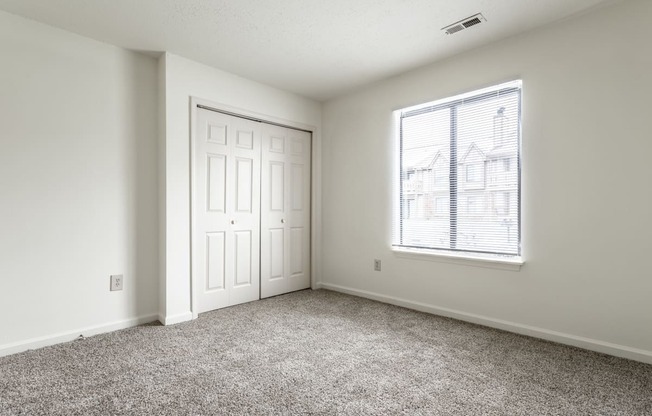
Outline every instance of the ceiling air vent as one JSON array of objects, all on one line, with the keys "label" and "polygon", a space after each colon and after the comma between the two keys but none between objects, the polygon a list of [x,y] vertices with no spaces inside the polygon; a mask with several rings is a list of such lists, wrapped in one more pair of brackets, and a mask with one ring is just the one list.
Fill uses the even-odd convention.
[{"label": "ceiling air vent", "polygon": [[482,14],[478,13],[479,14],[474,15],[452,24],[441,29],[448,35],[453,34],[485,21],[487,21]]}]

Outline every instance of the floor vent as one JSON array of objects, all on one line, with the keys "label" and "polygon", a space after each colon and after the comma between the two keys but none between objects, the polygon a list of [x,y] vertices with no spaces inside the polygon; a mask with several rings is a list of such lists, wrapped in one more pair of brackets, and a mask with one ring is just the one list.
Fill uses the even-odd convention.
[{"label": "floor vent", "polygon": [[452,24],[441,29],[448,35],[453,34],[481,23],[487,21],[482,14],[478,13],[478,14],[474,15]]}]

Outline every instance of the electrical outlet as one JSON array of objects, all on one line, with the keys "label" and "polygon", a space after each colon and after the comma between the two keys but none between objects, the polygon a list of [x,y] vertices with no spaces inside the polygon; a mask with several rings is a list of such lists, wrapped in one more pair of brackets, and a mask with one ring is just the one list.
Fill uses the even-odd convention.
[{"label": "electrical outlet", "polygon": [[377,259],[374,259],[374,271],[381,271],[381,260]]},{"label": "electrical outlet", "polygon": [[119,291],[123,290],[123,275],[111,275],[110,278],[110,290],[113,291]]}]

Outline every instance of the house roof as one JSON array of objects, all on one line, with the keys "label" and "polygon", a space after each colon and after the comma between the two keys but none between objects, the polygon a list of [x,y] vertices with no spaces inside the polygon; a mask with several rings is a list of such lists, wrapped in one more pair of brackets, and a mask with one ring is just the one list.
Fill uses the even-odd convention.
[{"label": "house roof", "polygon": [[403,155],[403,169],[418,170],[431,168],[439,158],[448,159],[444,152],[440,149],[434,146],[428,146],[430,147],[404,150]]},{"label": "house roof", "polygon": [[475,143],[471,143],[471,144],[467,150],[464,155],[459,161],[459,163],[465,163],[467,158],[474,152],[475,152],[481,157],[479,158],[483,160],[487,159],[485,154]]},{"label": "house roof", "polygon": [[491,151],[487,153],[487,159],[492,159],[501,158],[507,156],[512,156],[514,153],[514,149],[513,147],[505,146],[496,146],[498,147],[494,147]]}]

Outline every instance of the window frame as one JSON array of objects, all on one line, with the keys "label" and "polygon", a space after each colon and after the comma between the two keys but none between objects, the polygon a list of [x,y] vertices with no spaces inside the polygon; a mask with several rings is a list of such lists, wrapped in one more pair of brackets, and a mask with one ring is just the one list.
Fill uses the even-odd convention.
[{"label": "window frame", "polygon": [[[402,161],[401,157],[403,136],[402,125],[403,118],[424,113],[432,112],[448,108],[451,112],[451,119],[457,117],[456,108],[463,104],[476,102],[515,92],[519,98],[518,113],[519,121],[517,133],[516,167],[510,164],[510,169],[517,169],[517,187],[516,191],[517,205],[517,218],[518,254],[503,254],[463,249],[442,249],[436,248],[414,247],[397,243],[396,230],[392,234],[392,251],[399,257],[419,259],[502,269],[507,270],[519,270],[524,263],[523,250],[522,217],[522,124],[523,88],[521,79],[448,97],[440,100],[400,109],[394,110],[395,134],[395,166],[394,179],[398,184],[393,193],[393,226],[398,228],[398,240],[402,242],[403,234],[401,223],[403,206]],[[449,200],[450,205],[454,200],[458,210],[458,187],[467,180],[460,181],[462,172],[458,172],[457,163],[451,163],[449,180],[451,185]],[[451,160],[457,160],[456,127],[451,127]],[[486,176],[488,167],[484,165],[484,181],[488,180]],[[454,230],[451,225],[451,233],[457,233],[457,223]],[[453,216],[451,211],[451,221],[458,221]],[[503,168],[501,160],[498,168]],[[456,181],[450,179],[454,174]],[[467,172],[464,172],[464,180]]]}]

